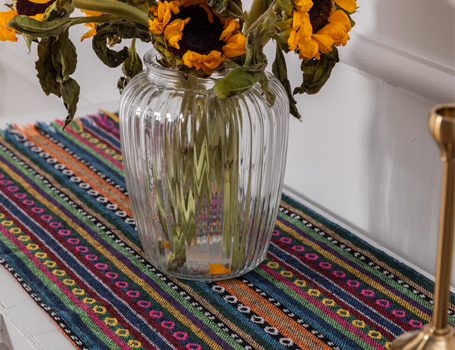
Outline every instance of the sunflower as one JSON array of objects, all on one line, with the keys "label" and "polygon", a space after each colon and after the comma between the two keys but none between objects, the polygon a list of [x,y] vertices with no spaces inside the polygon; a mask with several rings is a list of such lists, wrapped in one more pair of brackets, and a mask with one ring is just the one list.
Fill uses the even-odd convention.
[{"label": "sunflower", "polygon": [[55,1],[53,0],[15,0],[12,6],[12,10],[4,12],[0,12],[0,41],[17,41],[16,32],[14,29],[8,27],[8,23],[14,16],[19,15],[25,15],[37,20],[42,21],[44,18],[46,9]]},{"label": "sunflower", "polygon": [[351,21],[348,14],[355,12],[357,6],[355,0],[313,0],[293,0],[294,8],[292,24],[287,42],[290,50],[294,51],[298,48],[300,59],[306,58],[309,59],[315,58],[320,60],[320,55],[331,51],[333,46],[345,45],[349,38],[348,32],[351,30]]},{"label": "sunflower", "polygon": [[155,37],[159,36],[164,37],[167,49],[174,55],[180,57],[184,65],[190,68],[194,68],[210,75],[214,69],[218,68],[226,59],[236,57],[245,53],[246,37],[239,31],[240,25],[239,20],[232,18],[222,18],[212,9],[208,6],[206,0],[173,0],[171,1],[160,1],[157,6],[151,7],[150,12],[152,17],[149,28]]}]

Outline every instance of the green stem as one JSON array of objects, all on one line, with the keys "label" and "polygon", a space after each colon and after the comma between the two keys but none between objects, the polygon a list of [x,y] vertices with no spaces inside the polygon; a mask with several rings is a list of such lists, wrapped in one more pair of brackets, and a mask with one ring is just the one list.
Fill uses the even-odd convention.
[{"label": "green stem", "polygon": [[147,27],[149,26],[149,18],[147,14],[140,10],[128,4],[113,0],[73,0],[75,7],[82,10],[93,11],[105,13],[115,15],[122,19],[136,22],[141,24]]},{"label": "green stem", "polygon": [[244,32],[248,31],[252,24],[256,22],[256,21],[265,11],[266,5],[264,4],[264,0],[253,0],[253,2],[249,11],[248,10],[248,14],[244,27]]},{"label": "green stem", "polygon": [[87,16],[89,17],[77,17],[71,18],[71,22],[70,26],[73,26],[78,24],[91,23],[105,23],[110,21],[119,20],[122,18],[118,16],[91,16],[93,17]]},{"label": "green stem", "polygon": [[[273,1],[270,5],[267,10],[257,17],[256,18],[254,22],[249,27],[245,29],[244,33],[245,37],[250,32],[254,30],[258,25],[264,23],[268,17],[273,23],[269,24],[272,25],[276,22],[277,18],[274,11],[273,7],[275,3],[275,1]],[[259,0],[254,0],[254,2],[258,1]]]}]

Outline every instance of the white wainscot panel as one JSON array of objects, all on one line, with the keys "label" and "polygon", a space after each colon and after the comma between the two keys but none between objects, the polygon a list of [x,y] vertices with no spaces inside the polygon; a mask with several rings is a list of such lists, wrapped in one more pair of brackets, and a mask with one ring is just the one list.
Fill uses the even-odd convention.
[{"label": "white wainscot panel", "polygon": [[340,64],[334,72],[332,81],[315,96],[299,96],[298,100],[304,122],[292,120],[285,183],[285,187],[311,202],[427,272],[434,274],[436,250],[442,166],[438,149],[428,130],[428,112],[436,102],[390,84],[344,64]]}]

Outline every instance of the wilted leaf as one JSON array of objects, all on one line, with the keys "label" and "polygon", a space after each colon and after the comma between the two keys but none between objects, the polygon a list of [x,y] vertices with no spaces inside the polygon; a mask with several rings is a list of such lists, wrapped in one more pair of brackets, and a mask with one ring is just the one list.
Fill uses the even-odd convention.
[{"label": "wilted leaf", "polygon": [[96,26],[96,34],[93,38],[92,45],[93,49],[98,57],[103,63],[112,68],[120,65],[129,57],[128,48],[126,47],[119,51],[115,51],[110,49],[107,44],[107,39],[110,37],[119,37],[124,39],[137,38],[145,42],[149,42],[151,39],[149,30],[145,27],[134,23],[123,21],[112,21],[112,22]]},{"label": "wilted leaf", "polygon": [[228,17],[242,19],[243,17],[243,13],[242,4],[241,0],[207,0],[207,4],[211,7],[222,17]]},{"label": "wilted leaf", "polygon": [[52,21],[56,18],[58,17],[63,18],[68,18],[75,8],[73,1],[69,0],[56,0],[47,8],[45,13],[44,22],[48,22]]},{"label": "wilted leaf", "polygon": [[133,43],[128,51],[129,56],[124,62],[122,66],[122,71],[126,76],[119,79],[118,86],[120,93],[122,93],[128,82],[136,75],[141,72],[143,68],[142,61],[135,49],[135,44],[133,38]]},{"label": "wilted leaf", "polygon": [[68,116],[66,117],[65,122],[63,129],[72,121],[76,112],[77,108],[77,104],[79,100],[80,88],[77,82],[74,79],[70,78],[62,84],[62,96],[64,103],[65,107],[68,112]]},{"label": "wilted leaf", "polygon": [[269,89],[269,84],[267,76],[264,71],[261,71],[258,81],[261,85],[261,92],[265,95],[267,102],[269,106],[273,106],[275,102],[275,96]]},{"label": "wilted leaf", "polygon": [[37,76],[39,80],[41,86],[46,95],[53,94],[61,98],[61,86],[57,81],[57,77],[58,73],[53,64],[52,53],[52,48],[55,38],[50,38],[48,39],[41,39],[38,46],[38,59],[35,65],[37,72]]},{"label": "wilted leaf", "polygon": [[53,47],[53,58],[54,66],[58,73],[57,80],[59,83],[61,79],[62,82],[68,80],[69,76],[74,73],[76,69],[77,59],[76,49],[74,45],[69,38],[68,30],[66,31],[54,42]]},{"label": "wilted leaf", "polygon": [[24,15],[18,15],[12,18],[8,23],[8,26],[12,28],[21,33],[28,35],[32,37],[39,37],[44,38],[52,36],[58,37],[64,30],[64,24],[69,21],[69,17],[59,18],[53,21],[49,22],[42,22],[29,17]]},{"label": "wilted leaf", "polygon": [[234,96],[242,93],[246,91],[251,88],[254,84],[258,82],[260,72],[252,72],[248,71],[246,67],[241,67],[234,70],[229,73],[224,77],[215,83],[214,90],[218,98],[224,98]]},{"label": "wilted leaf", "polygon": [[336,63],[339,62],[338,52],[335,46],[333,46],[332,51],[322,55],[321,56],[320,60],[312,59],[304,59],[301,65],[301,69],[303,73],[303,82],[301,87],[294,89],[294,94],[300,94],[305,93],[310,94],[314,94],[320,91],[329,78],[332,70]]},{"label": "wilted leaf", "polygon": [[295,118],[301,119],[301,116],[298,110],[296,105],[296,101],[293,96],[291,86],[287,76],[287,70],[285,58],[282,51],[277,42],[276,51],[276,55],[275,60],[272,66],[272,71],[275,76],[282,84],[285,89],[289,99],[290,108],[290,112]]}]

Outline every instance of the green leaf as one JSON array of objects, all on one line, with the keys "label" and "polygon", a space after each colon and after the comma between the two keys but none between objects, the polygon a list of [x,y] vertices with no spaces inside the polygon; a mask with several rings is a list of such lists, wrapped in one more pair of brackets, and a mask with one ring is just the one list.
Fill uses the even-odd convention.
[{"label": "green leaf", "polygon": [[258,81],[261,85],[261,92],[265,95],[267,102],[269,106],[273,106],[275,102],[276,97],[275,96],[269,89],[269,84],[267,76],[264,71],[261,71],[259,77]]},{"label": "green leaf", "polygon": [[71,0],[56,0],[46,9],[45,16],[43,22],[49,22],[59,17],[62,18],[68,18],[70,15],[74,10],[75,9],[74,4]]},{"label": "green leaf", "polygon": [[98,57],[103,63],[112,68],[120,65],[129,57],[128,48],[126,47],[119,51],[115,51],[109,48],[107,43],[109,38],[111,37],[127,39],[132,38],[138,38],[142,41],[146,42],[150,42],[151,38],[148,28],[134,23],[123,21],[112,21],[112,22],[99,25],[96,26],[96,34],[93,38],[92,45],[93,49]]},{"label": "green leaf", "polygon": [[207,0],[208,6],[213,8],[222,18],[228,17],[242,19],[243,17],[242,0]]},{"label": "green leaf", "polygon": [[294,8],[294,4],[292,0],[277,0],[275,6],[274,4],[274,8],[280,20],[287,20],[287,19],[292,17]]},{"label": "green leaf", "polygon": [[39,37],[44,38],[52,36],[56,37],[60,35],[64,30],[63,25],[68,21],[69,17],[59,18],[53,21],[49,22],[42,22],[29,17],[24,15],[17,15],[8,22],[8,26],[23,34],[28,35],[32,37]]},{"label": "green leaf", "polygon": [[293,96],[291,86],[287,76],[287,70],[285,58],[278,42],[276,45],[276,55],[275,60],[272,66],[272,71],[275,76],[282,84],[286,91],[287,95],[289,99],[290,107],[290,113],[295,117],[300,120],[301,116],[298,110],[296,105],[296,101]]},{"label": "green leaf", "polygon": [[301,69],[303,73],[303,82],[301,87],[294,89],[294,94],[300,94],[305,93],[310,94],[314,94],[320,91],[320,90],[328,80],[331,74],[333,68],[337,62],[339,62],[338,50],[334,45],[331,51],[325,54],[321,55],[320,60],[314,59],[302,59]]},{"label": "green leaf", "polygon": [[31,51],[32,44],[34,40],[34,38],[28,35],[24,34],[23,33],[23,37],[26,43],[29,50],[29,54]]},{"label": "green leaf", "polygon": [[[143,10],[143,4],[138,4],[137,3],[138,7],[118,1],[108,0],[72,0],[77,8],[84,10],[101,12],[118,16],[123,19],[129,21],[133,22],[138,23],[148,28],[149,22],[149,18],[147,14]],[[148,7],[144,10],[148,12]],[[140,7],[141,9],[137,8]]]},{"label": "green leaf", "polygon": [[57,81],[57,77],[58,73],[53,64],[52,51],[52,46],[56,39],[54,38],[50,38],[48,39],[41,39],[38,46],[38,59],[36,63],[35,62],[35,67],[38,73],[37,76],[39,80],[41,86],[46,95],[53,94],[61,98],[61,86]]},{"label": "green leaf", "polygon": [[52,93],[59,97],[62,97],[65,106],[68,112],[64,128],[69,124],[75,115],[77,103],[79,99],[80,88],[76,81],[68,76],[75,72],[77,57],[75,49],[68,36],[68,31],[66,31],[58,38],[53,37],[41,39],[38,44],[38,60],[35,65],[39,81],[44,92],[48,95]]},{"label": "green leaf", "polygon": [[73,74],[76,70],[77,58],[76,49],[74,45],[69,38],[69,34],[67,30],[53,43],[53,60],[54,66],[58,73],[57,78],[57,82],[64,82],[69,79],[69,75]]},{"label": "green leaf", "polygon": [[70,78],[64,82],[61,87],[62,95],[65,107],[68,111],[68,115],[65,120],[65,123],[63,129],[72,121],[75,115],[77,108],[77,104],[79,100],[80,88],[77,82],[74,79]]},{"label": "green leaf", "polygon": [[244,67],[242,67],[233,70],[224,77],[215,83],[214,90],[218,98],[222,99],[223,98],[234,96],[242,93],[246,91],[251,88],[254,84],[258,82],[260,74],[259,72],[254,72],[248,71],[248,69]]},{"label": "green leaf", "polygon": [[267,62],[267,57],[263,51],[263,43],[266,39],[269,34],[269,23],[268,21],[258,26],[247,34],[245,66],[253,66],[257,67],[261,66],[261,69],[265,69]]},{"label": "green leaf", "polygon": [[135,40],[134,38],[131,46],[128,51],[129,56],[124,62],[122,66],[122,71],[126,76],[119,79],[118,86],[120,93],[122,93],[128,82],[136,75],[141,72],[143,68],[142,61],[140,57],[137,53],[135,49]]}]

